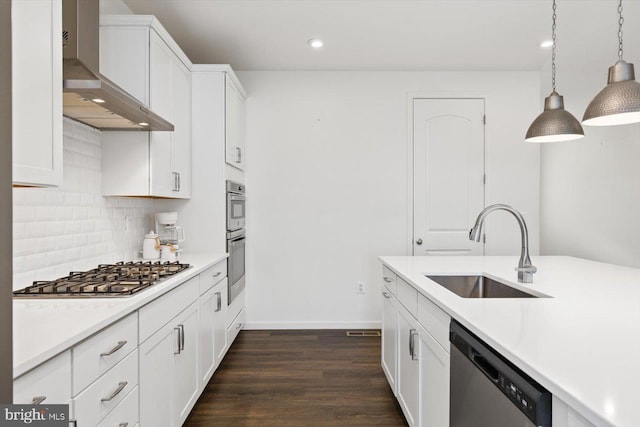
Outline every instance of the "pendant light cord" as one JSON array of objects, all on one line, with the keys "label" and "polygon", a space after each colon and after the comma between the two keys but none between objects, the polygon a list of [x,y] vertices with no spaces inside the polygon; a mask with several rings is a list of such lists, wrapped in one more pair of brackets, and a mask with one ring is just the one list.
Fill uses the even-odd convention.
[{"label": "pendant light cord", "polygon": [[557,7],[556,0],[553,0],[553,13],[552,20],[553,18],[552,31],[552,89],[554,93],[556,90],[556,17],[557,19],[556,11]]},{"label": "pendant light cord", "polygon": [[618,20],[619,25],[618,38],[619,39],[618,56],[619,62],[623,61],[623,33],[622,28],[624,21],[622,14],[623,11],[622,0],[619,0],[618,10],[619,18],[619,22]]}]

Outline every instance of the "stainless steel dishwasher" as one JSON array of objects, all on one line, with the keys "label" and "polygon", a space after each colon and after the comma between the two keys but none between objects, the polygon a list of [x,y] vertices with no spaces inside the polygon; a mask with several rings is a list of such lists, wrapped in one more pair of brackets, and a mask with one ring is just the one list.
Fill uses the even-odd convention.
[{"label": "stainless steel dishwasher", "polygon": [[450,383],[450,427],[548,427],[552,426],[551,415],[551,393],[453,319],[450,328],[451,354]]}]

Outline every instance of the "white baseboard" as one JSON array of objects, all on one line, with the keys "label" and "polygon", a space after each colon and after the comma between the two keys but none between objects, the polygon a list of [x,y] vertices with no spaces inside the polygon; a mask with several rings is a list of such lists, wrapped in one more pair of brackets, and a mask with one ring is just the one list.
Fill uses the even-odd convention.
[{"label": "white baseboard", "polygon": [[247,330],[265,330],[302,329],[381,329],[381,321],[360,321],[356,322],[350,321],[333,321],[329,322],[325,321],[310,321],[292,322],[284,321],[280,322],[268,321],[247,321],[242,329]]}]

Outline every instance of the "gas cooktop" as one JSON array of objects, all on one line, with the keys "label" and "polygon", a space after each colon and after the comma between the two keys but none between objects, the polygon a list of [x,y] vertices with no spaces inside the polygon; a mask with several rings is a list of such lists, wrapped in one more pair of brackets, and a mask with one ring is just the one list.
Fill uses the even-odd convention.
[{"label": "gas cooktop", "polygon": [[14,297],[49,298],[88,297],[117,297],[130,296],[150,287],[158,281],[183,271],[191,266],[177,262],[147,261],[149,262],[120,262],[113,264],[100,264],[97,268],[82,272],[71,272],[68,276],[50,281],[36,281],[30,286],[13,292]]}]

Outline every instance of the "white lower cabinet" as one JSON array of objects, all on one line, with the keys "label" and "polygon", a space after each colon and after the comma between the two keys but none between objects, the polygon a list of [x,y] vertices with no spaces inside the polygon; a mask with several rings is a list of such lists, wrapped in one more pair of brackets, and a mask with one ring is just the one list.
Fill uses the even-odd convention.
[{"label": "white lower cabinet", "polygon": [[382,293],[383,297],[382,326],[382,367],[393,392],[395,396],[397,394],[396,383],[396,371],[397,365],[396,361],[397,355],[397,302],[393,294],[385,287]]},{"label": "white lower cabinet", "polygon": [[206,386],[223,357],[226,350],[226,325],[227,297],[227,280],[226,278],[220,282],[200,297],[200,326],[199,330],[200,352],[200,371],[201,387]]},{"label": "white lower cabinet", "polygon": [[140,421],[142,426],[167,427],[182,425],[198,397],[200,388],[197,362],[198,346],[198,303],[195,302],[159,330],[140,346]]},{"label": "white lower cabinet", "polygon": [[[409,426],[432,427],[449,427],[449,418],[450,351],[448,337],[450,317],[430,301],[405,282],[399,279],[385,267],[383,275],[382,330],[382,366],[388,381],[395,394]],[[395,295],[390,289],[395,289],[399,295]]]},{"label": "white lower cabinet", "polygon": [[13,396],[13,404],[66,404],[70,402],[72,396],[71,391],[71,351],[68,350],[53,358],[36,368],[19,377],[14,381]]},{"label": "white lower cabinet", "polygon": [[437,342],[433,336],[419,325],[418,332],[417,349],[419,360],[420,418],[420,427],[445,427],[449,425],[449,395],[450,373],[450,354]]},{"label": "white lower cabinet", "polygon": [[596,427],[594,425],[556,396],[552,396],[552,425],[555,427]]},{"label": "white lower cabinet", "polygon": [[400,307],[398,311],[397,323],[398,343],[398,355],[397,360],[398,366],[397,389],[397,397],[406,419],[409,426],[417,426],[419,418],[420,391],[419,372],[419,361],[416,349],[417,322],[409,312],[404,307]]}]

